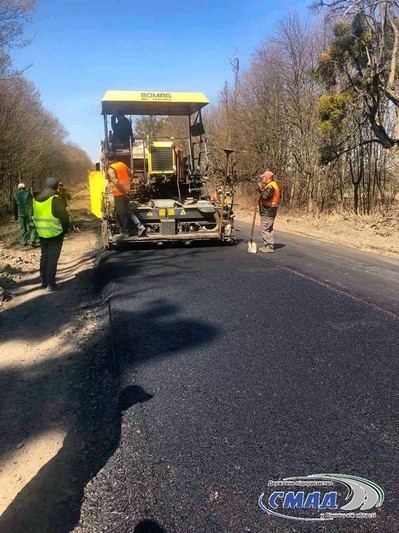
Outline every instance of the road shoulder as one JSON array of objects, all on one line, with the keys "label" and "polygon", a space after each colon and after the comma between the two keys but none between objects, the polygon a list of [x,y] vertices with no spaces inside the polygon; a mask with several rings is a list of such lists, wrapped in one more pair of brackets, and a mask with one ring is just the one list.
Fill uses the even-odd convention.
[{"label": "road shoulder", "polygon": [[[337,244],[393,258],[399,259],[399,216],[383,218],[367,216],[362,217],[348,214],[315,217],[307,214],[290,213],[282,210],[276,215],[275,230],[302,236],[306,236],[327,243]],[[237,222],[252,223],[253,213],[243,207],[236,207],[236,218]],[[255,235],[259,234],[259,215],[257,215],[255,231]]]},{"label": "road shoulder", "polygon": [[[1,310],[1,332],[0,386],[3,391],[0,414],[0,531],[68,531],[78,520],[84,486],[100,465],[113,441],[112,419],[116,417],[112,405],[102,405],[102,393],[114,385],[109,367],[101,303],[101,283],[92,273],[99,246],[97,222],[80,204],[73,214],[77,230],[66,237],[60,259],[57,278],[61,285],[60,291],[49,293],[40,287],[38,272],[39,249],[23,249],[17,244],[12,227],[1,243],[0,258],[3,267],[2,284],[6,297]],[[58,522],[66,525],[60,528],[54,525]],[[112,433],[104,439],[103,431]]]}]

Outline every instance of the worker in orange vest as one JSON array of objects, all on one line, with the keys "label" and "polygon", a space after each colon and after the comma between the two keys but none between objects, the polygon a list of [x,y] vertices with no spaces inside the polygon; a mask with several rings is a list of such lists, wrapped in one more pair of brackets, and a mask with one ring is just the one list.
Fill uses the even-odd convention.
[{"label": "worker in orange vest", "polygon": [[258,252],[267,253],[273,253],[275,252],[273,231],[274,223],[280,198],[280,190],[272,172],[266,170],[260,177],[262,182],[258,183],[259,201],[259,207],[261,222],[261,235],[264,242],[264,247],[260,248]]},{"label": "worker in orange vest", "polygon": [[115,205],[115,209],[120,221],[122,238],[129,236],[129,219],[133,222],[137,228],[138,236],[142,236],[146,231],[145,227],[138,218],[131,210],[129,204],[129,194],[131,182],[130,179],[130,169],[123,163],[114,158],[110,160],[110,165],[107,173],[114,199]]}]

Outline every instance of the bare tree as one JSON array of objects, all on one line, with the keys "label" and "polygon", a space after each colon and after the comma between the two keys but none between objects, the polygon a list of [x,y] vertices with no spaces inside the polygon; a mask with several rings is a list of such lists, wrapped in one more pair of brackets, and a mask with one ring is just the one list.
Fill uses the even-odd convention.
[{"label": "bare tree", "polygon": [[0,0],[0,48],[19,46],[24,46],[30,42],[29,40],[23,38],[24,24],[31,21],[31,14],[37,4],[36,0]]},{"label": "bare tree", "polygon": [[23,181],[34,190],[38,190],[46,178],[52,175],[64,180],[70,185],[84,180],[87,170],[93,166],[86,153],[77,146],[68,142],[66,130],[58,120],[43,107],[38,91],[35,86],[20,73],[13,70],[9,52],[13,47],[25,46],[30,41],[23,38],[24,24],[30,21],[30,16],[36,5],[36,0],[0,0],[0,215],[4,214],[9,208],[17,183]]},{"label": "bare tree", "polygon": [[398,65],[399,41],[399,2],[391,0],[333,0],[329,2],[318,0],[312,5],[316,9],[325,8],[330,19],[335,22],[333,41],[320,58],[319,69],[320,78],[328,89],[347,93],[352,97],[351,105],[361,110],[371,126],[372,135],[361,142],[365,144],[376,142],[389,149],[399,144],[398,120],[392,130],[384,120],[388,106],[399,107],[399,88]]}]

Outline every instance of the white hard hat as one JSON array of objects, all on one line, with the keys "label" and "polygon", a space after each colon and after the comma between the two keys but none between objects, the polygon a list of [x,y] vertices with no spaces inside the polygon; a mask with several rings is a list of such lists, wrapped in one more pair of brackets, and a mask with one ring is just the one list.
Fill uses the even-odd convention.
[{"label": "white hard hat", "polygon": [[23,183],[19,183],[18,185],[18,189],[22,189],[25,188],[25,184]]}]

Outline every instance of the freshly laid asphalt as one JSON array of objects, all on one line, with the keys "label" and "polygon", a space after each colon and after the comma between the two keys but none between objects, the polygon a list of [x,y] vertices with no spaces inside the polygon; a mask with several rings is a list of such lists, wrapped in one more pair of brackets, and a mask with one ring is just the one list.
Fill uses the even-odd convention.
[{"label": "freshly laid asphalt", "polygon": [[[204,246],[138,247],[110,253],[102,263],[103,274],[108,281],[104,291],[111,313],[112,341],[109,352],[120,383],[121,432],[119,444],[109,461],[86,488],[79,531],[205,533],[297,531],[399,531],[398,455],[399,419],[398,409],[399,261],[278,232],[276,254],[246,254],[245,246],[249,226],[240,223],[237,246]],[[374,520],[337,520],[325,526],[296,523],[270,517],[258,507],[258,496],[267,489],[268,480],[329,472],[359,476],[377,483],[385,490],[385,501]]]}]

